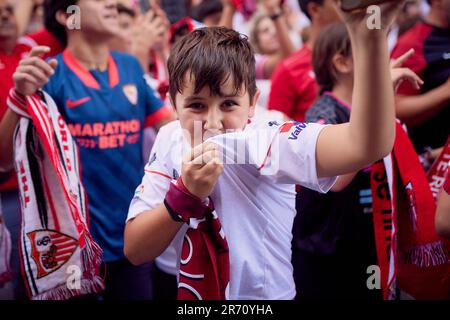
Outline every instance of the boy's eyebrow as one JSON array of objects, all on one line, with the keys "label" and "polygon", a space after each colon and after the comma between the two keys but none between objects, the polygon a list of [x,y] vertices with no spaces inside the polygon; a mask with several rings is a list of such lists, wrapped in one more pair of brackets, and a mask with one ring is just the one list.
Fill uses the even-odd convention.
[{"label": "boy's eyebrow", "polygon": [[188,97],[184,100],[187,102],[198,100],[203,100],[204,98],[200,96],[194,95]]},{"label": "boy's eyebrow", "polygon": [[224,98],[235,98],[240,96],[236,94],[229,94],[227,95],[222,95],[219,97]]},{"label": "boy's eyebrow", "polygon": [[[205,98],[201,96],[193,95],[186,98],[185,101],[188,102],[199,100],[204,100]],[[236,98],[237,96],[236,94],[230,93],[232,94],[220,95],[221,98]]]}]

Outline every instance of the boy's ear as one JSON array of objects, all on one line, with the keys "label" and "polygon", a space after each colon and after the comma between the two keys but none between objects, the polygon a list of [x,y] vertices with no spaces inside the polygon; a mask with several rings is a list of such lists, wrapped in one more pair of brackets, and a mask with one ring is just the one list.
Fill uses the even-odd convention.
[{"label": "boy's ear", "polygon": [[252,118],[254,116],[257,103],[258,103],[261,93],[259,89],[258,89],[255,94],[252,100],[249,111],[249,118]]},{"label": "boy's ear", "polygon": [[307,5],[307,10],[311,18],[311,22],[313,18],[314,17],[315,17],[319,11],[321,6],[317,3],[313,1],[310,1]]},{"label": "boy's ear", "polygon": [[68,18],[69,18],[68,14],[64,11],[62,10],[60,10],[56,12],[55,18],[59,24],[60,24],[65,27],[68,25]]},{"label": "boy's ear", "polygon": [[348,57],[344,57],[343,55],[339,54],[335,54],[333,57],[332,62],[338,73],[343,74],[348,74],[353,72],[353,63],[352,59]]}]

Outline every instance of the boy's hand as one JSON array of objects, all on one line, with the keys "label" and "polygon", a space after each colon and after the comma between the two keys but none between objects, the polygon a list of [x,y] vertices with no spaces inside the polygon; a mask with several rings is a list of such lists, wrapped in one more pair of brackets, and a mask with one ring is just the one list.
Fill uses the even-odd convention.
[{"label": "boy's hand", "polygon": [[394,61],[391,65],[391,77],[395,91],[397,91],[399,87],[403,81],[408,81],[412,84],[415,89],[420,90],[420,88],[424,83],[422,79],[415,73],[411,69],[407,68],[402,68],[403,63],[407,61],[414,53],[414,49],[410,49],[409,51],[404,54]]},{"label": "boy's hand", "polygon": [[403,6],[406,0],[391,1],[377,5],[380,9],[380,25],[375,28],[369,28],[370,24],[368,21],[370,14],[368,14],[366,9],[351,11],[353,12],[346,12],[341,9],[341,0],[334,0],[335,9],[343,21],[347,26],[350,32],[355,32],[361,35],[365,36],[378,33],[387,34],[399,11]]},{"label": "boy's hand", "polygon": [[34,94],[39,89],[43,87],[48,82],[50,77],[52,76],[57,65],[57,62],[54,58],[47,63],[41,58],[44,54],[49,52],[51,48],[44,46],[37,46],[32,49],[28,57],[20,61],[19,65],[13,75],[14,84],[17,92],[25,96]]},{"label": "boy's hand", "polygon": [[182,175],[183,183],[190,192],[201,199],[208,197],[211,193],[224,169],[224,165],[220,159],[217,145],[213,143],[204,143],[193,148],[189,154],[185,158],[182,165]]}]

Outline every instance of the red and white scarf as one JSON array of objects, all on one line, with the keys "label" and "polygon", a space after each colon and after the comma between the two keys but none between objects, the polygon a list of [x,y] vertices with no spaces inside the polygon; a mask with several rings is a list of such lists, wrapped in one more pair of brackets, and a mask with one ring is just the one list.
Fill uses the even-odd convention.
[{"label": "red and white scarf", "polygon": [[14,146],[15,168],[18,176],[22,217],[20,241],[22,271],[30,298],[36,300],[66,299],[80,295],[100,292],[104,288],[103,281],[99,274],[99,267],[101,263],[101,249],[93,240],[89,232],[87,201],[85,191],[81,181],[81,171],[77,147],[64,120],[51,97],[45,93],[40,92],[31,96],[24,97],[11,90],[7,105],[21,117],[14,135]]},{"label": "red and white scarf", "polygon": [[11,237],[3,219],[1,202],[0,198],[0,288],[4,287],[4,284],[12,279],[12,272],[10,268],[11,241]]},{"label": "red and white scarf", "polygon": [[165,204],[171,214],[178,216],[174,219],[186,222],[190,226],[184,237],[181,254],[177,300],[225,300],[229,297],[227,292],[230,274],[229,247],[213,203],[209,197],[206,202],[191,194],[180,177],[176,184],[172,182],[166,195]]},{"label": "red and white scarf", "polygon": [[450,162],[450,135],[441,153],[432,166],[427,174],[430,186],[434,199],[437,200],[439,193],[442,189],[446,180],[446,176],[448,171],[448,165]]},{"label": "red and white scarf", "polygon": [[372,165],[371,181],[373,200],[373,215],[378,262],[381,269],[381,276],[383,291],[385,299],[396,299],[397,288],[416,299],[445,299],[450,298],[450,284],[445,281],[449,271],[448,248],[435,231],[434,221],[436,206],[426,175],[410,140],[401,125],[397,124],[394,148],[391,156]]}]

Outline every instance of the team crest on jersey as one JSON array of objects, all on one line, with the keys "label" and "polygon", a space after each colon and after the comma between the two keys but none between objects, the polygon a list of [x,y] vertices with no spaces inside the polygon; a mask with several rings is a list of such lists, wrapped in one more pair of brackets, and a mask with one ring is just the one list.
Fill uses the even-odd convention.
[{"label": "team crest on jersey", "polygon": [[37,266],[37,279],[44,277],[57,270],[69,260],[75,251],[79,243],[74,238],[59,232],[51,230],[38,230],[28,233],[27,235],[31,243],[31,254],[33,259]]},{"label": "team crest on jersey", "polygon": [[138,93],[137,88],[136,86],[132,84],[128,84],[128,85],[123,86],[123,91],[126,97],[127,97],[131,104],[136,105],[137,103],[138,97]]}]

